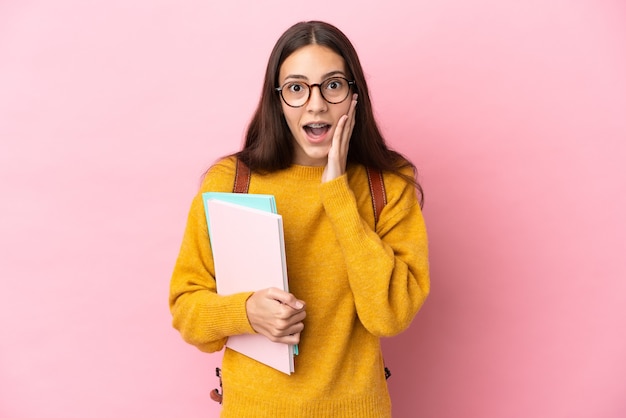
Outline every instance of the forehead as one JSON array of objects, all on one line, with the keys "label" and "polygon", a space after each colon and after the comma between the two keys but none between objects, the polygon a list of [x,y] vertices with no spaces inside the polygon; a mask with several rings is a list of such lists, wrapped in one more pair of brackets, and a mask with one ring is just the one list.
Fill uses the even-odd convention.
[{"label": "forehead", "polygon": [[346,74],[345,62],[343,58],[328,47],[313,44],[302,47],[295,51],[285,59],[280,68],[279,73],[279,80],[282,81],[291,77],[306,79],[310,81],[321,81],[322,78],[332,73],[340,72],[338,73]]}]

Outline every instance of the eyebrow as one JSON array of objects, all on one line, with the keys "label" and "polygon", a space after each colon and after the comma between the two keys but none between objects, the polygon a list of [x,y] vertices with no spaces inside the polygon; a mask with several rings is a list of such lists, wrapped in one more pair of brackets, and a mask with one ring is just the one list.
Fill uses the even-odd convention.
[{"label": "eyebrow", "polygon": [[[345,77],[347,75],[342,71],[338,70],[334,70],[325,74],[322,76],[322,80],[325,80],[333,76],[340,75]],[[290,74],[285,77],[284,80],[293,79],[308,80],[308,77],[304,76],[305,75],[294,74]]]}]

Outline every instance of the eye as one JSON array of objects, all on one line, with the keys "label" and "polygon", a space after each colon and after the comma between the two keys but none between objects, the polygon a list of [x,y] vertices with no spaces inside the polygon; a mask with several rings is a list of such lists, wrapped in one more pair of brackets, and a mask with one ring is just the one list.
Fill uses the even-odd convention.
[{"label": "eye", "polygon": [[288,92],[294,94],[299,94],[303,93],[306,89],[305,85],[302,83],[296,82],[292,82],[290,83],[289,83],[285,86]]},{"label": "eye", "polygon": [[338,79],[330,79],[325,82],[326,89],[331,90],[338,90],[342,89],[344,85],[344,81],[342,79],[336,78]]}]

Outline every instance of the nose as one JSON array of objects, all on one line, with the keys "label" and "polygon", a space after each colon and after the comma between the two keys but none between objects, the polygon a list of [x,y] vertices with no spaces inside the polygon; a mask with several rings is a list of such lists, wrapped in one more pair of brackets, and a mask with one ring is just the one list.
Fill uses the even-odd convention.
[{"label": "nose", "polygon": [[310,96],[307,105],[307,110],[314,112],[325,111],[327,108],[327,102],[323,97],[321,93],[321,86],[317,84],[310,86],[310,93],[309,91]]}]

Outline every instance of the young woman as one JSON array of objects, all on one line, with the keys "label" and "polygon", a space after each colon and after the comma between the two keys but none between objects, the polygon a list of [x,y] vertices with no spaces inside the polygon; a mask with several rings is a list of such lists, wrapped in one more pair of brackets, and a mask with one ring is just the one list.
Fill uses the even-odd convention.
[{"label": "young woman", "polygon": [[[221,350],[229,336],[257,332],[273,341],[300,345],[293,375],[287,375],[226,348],[222,366],[224,398],[221,417],[317,417],[382,418],[391,416],[391,405],[387,387],[379,338],[396,335],[408,327],[430,290],[427,237],[420,205],[421,189],[415,178],[415,168],[409,161],[387,147],[374,118],[364,74],[354,48],[344,34],[332,25],[318,21],[298,23],[287,30],[279,39],[270,56],[259,105],[248,128],[243,150],[219,161],[208,170],[200,190],[192,204],[180,253],[173,273],[169,300],[174,326],[189,343],[208,353]],[[230,295],[218,295],[201,193],[206,191],[233,192],[237,158],[251,169],[249,193],[274,194],[283,221],[290,293],[273,288]],[[376,220],[366,166],[382,171],[387,202]]]}]

